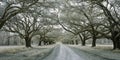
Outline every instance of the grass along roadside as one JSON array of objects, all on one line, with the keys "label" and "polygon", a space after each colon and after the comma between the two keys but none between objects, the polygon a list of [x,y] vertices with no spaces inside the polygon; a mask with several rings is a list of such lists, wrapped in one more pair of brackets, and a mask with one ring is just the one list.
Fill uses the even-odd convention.
[{"label": "grass along roadside", "polygon": [[15,53],[19,51],[26,50],[27,48],[23,46],[0,46],[0,53]]},{"label": "grass along roadside", "polygon": [[88,53],[92,54],[97,55],[104,58],[114,60],[120,60],[120,56],[119,58],[120,54],[119,52],[120,50],[114,50],[110,49],[113,47],[110,45],[98,45],[98,46],[93,48],[90,46],[89,45],[87,46],[73,45],[71,45],[71,46],[81,50]]},{"label": "grass along roadside", "polygon": [[[37,60],[35,59],[40,60],[45,56],[48,55],[48,54],[50,51],[52,47],[48,46],[50,47],[44,46],[46,47],[42,46],[35,46],[31,48],[27,48],[23,46],[23,47],[18,46],[16,47],[11,46],[7,47],[9,46],[5,47],[2,46],[1,48],[2,48],[0,55],[0,60]],[[10,49],[10,47],[11,47],[11,48]],[[3,52],[3,50],[4,50],[4,51]]]},{"label": "grass along roadside", "polygon": [[24,46],[0,46],[0,53],[7,53],[16,54],[14,53],[25,51],[38,48],[42,49],[53,48],[54,46],[55,45],[42,46],[36,46],[34,44],[32,48],[27,48]]}]

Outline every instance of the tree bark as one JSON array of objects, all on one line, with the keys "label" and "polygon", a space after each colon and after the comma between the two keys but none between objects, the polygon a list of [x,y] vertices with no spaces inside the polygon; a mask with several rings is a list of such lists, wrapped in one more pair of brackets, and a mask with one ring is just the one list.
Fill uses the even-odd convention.
[{"label": "tree bark", "polygon": [[39,41],[38,47],[39,46],[41,46],[42,41]]},{"label": "tree bark", "polygon": [[82,42],[82,46],[86,46],[86,41],[84,39]]},{"label": "tree bark", "polygon": [[115,50],[116,49],[120,49],[120,43],[118,38],[118,40],[116,39],[111,40],[113,41],[113,49]]},{"label": "tree bark", "polygon": [[97,37],[93,36],[92,45],[92,47],[96,47],[96,38]]},{"label": "tree bark", "polygon": [[76,45],[78,45],[79,44],[77,39],[76,41]]},{"label": "tree bark", "polygon": [[31,38],[27,37],[25,37],[26,46],[25,44],[26,47],[31,47]]},{"label": "tree bark", "polygon": [[118,31],[114,31],[112,34],[112,39],[111,39],[113,42],[113,49],[120,49],[120,37],[116,35],[120,34],[119,33]]},{"label": "tree bark", "polygon": [[71,41],[74,46],[74,41],[73,40]]},{"label": "tree bark", "polygon": [[112,40],[113,42],[113,49],[116,49],[116,44],[114,40]]},{"label": "tree bark", "polygon": [[120,49],[120,38],[118,41],[118,49]]}]

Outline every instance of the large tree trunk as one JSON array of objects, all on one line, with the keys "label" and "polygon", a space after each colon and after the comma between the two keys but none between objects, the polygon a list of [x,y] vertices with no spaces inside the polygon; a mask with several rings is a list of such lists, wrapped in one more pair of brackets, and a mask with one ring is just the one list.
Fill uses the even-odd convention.
[{"label": "large tree trunk", "polygon": [[[3,27],[6,21],[4,21],[0,23],[0,29]],[[0,20],[2,20],[1,18]]]},{"label": "large tree trunk", "polygon": [[73,40],[71,42],[74,46],[74,41]]},{"label": "large tree trunk", "polygon": [[112,40],[113,42],[113,49],[116,49],[116,44],[114,40]]},{"label": "large tree trunk", "polygon": [[119,38],[116,42],[117,49],[120,49],[120,43]]},{"label": "large tree trunk", "polygon": [[119,37],[118,37],[114,39],[113,44],[113,49],[120,49],[120,41]]},{"label": "large tree trunk", "polygon": [[111,41],[113,41],[113,49],[120,49],[120,40],[119,39],[115,39]]},{"label": "large tree trunk", "polygon": [[77,39],[76,41],[76,45],[78,45],[79,44]]},{"label": "large tree trunk", "polygon": [[85,38],[84,40],[85,36],[83,36],[84,38],[83,37],[82,39],[82,35],[79,34],[79,38],[81,39],[81,45],[83,46],[87,45],[86,44]]},{"label": "large tree trunk", "polygon": [[96,38],[97,37],[93,36],[92,45],[92,47],[96,47]]},{"label": "large tree trunk", "polygon": [[[120,37],[118,36],[116,36],[115,41],[116,39],[116,43],[117,49],[120,49]],[[119,35],[119,32],[118,33]]]},{"label": "large tree trunk", "polygon": [[118,41],[118,49],[120,49],[120,38]]},{"label": "large tree trunk", "polygon": [[31,38],[27,37],[25,37],[25,41],[26,45],[24,46],[28,47],[31,47]]},{"label": "large tree trunk", "polygon": [[42,44],[41,45],[42,41],[39,41],[38,47],[39,46],[43,45]]},{"label": "large tree trunk", "polygon": [[84,39],[82,42],[82,46],[86,46],[86,41]]},{"label": "large tree trunk", "polygon": [[120,49],[120,37],[116,35],[120,34],[119,33],[118,31],[114,31],[112,34],[113,47],[113,49]]}]

